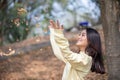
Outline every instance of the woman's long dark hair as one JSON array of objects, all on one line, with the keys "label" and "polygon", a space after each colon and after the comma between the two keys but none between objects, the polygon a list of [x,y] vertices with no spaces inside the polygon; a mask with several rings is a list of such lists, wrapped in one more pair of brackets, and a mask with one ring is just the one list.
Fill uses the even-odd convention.
[{"label": "woman's long dark hair", "polygon": [[104,74],[105,73],[105,69],[104,66],[102,53],[101,42],[100,36],[98,32],[94,29],[90,28],[85,28],[87,35],[88,45],[86,49],[86,52],[88,52],[88,55],[92,57],[92,64],[91,71],[94,72]]}]

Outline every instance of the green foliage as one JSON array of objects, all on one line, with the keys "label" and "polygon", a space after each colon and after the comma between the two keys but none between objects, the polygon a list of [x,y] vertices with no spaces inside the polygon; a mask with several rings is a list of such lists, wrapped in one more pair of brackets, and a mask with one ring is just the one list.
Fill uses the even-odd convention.
[{"label": "green foliage", "polygon": [[14,7],[9,9],[6,11],[0,11],[0,15],[4,15],[0,18],[1,25],[0,32],[1,35],[0,36],[2,40],[1,41],[2,44],[12,43],[18,41],[20,41],[26,38],[27,35],[29,30],[30,30],[30,27],[28,22],[26,18],[27,14],[26,10],[24,9],[22,4],[15,3]]},{"label": "green foliage", "polygon": [[[30,25],[33,26],[37,26],[35,25],[39,23],[40,25],[39,27],[43,28],[41,29],[47,32],[46,30],[48,30],[47,27],[49,20],[51,19],[55,20],[56,19],[54,15],[52,14],[53,8],[54,1],[55,2],[60,3],[58,4],[62,7],[63,11],[62,9],[63,13],[65,11],[72,13],[74,18],[73,21],[74,19],[74,26],[76,26],[77,22],[77,9],[78,9],[82,6],[78,7],[79,5],[77,1],[78,0],[1,0],[0,3],[0,16],[1,14],[0,19],[0,44],[4,44],[11,43],[18,41],[24,40],[28,34],[28,32],[33,28],[31,27],[30,27],[29,23],[31,20],[32,22],[31,16],[33,17],[38,17],[39,19],[42,15],[42,19],[40,19],[42,20],[38,19],[38,22],[36,18],[36,22],[33,22],[34,23]],[[92,21],[91,20],[90,15],[86,13],[85,15],[81,16],[82,17],[89,20],[89,21],[94,22]],[[74,8],[74,10],[71,10],[67,8],[68,4],[71,4]],[[30,15],[28,15],[24,8],[25,6],[28,11],[29,11]],[[93,1],[97,3],[98,3],[99,0],[91,0]],[[13,6],[15,7],[11,7],[12,2],[14,4]],[[29,21],[26,18],[27,14],[28,16]],[[75,6],[73,3],[76,1]],[[40,7],[42,8],[39,8]],[[56,13],[57,15],[57,12]]]}]

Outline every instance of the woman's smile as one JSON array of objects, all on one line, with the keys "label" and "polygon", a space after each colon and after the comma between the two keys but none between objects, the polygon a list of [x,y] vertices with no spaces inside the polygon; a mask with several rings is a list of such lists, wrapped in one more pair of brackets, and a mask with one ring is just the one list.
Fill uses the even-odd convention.
[{"label": "woman's smile", "polygon": [[86,48],[88,44],[87,37],[86,30],[84,30],[78,35],[76,45],[81,49],[82,48],[83,50],[83,47],[85,51],[85,47]]}]

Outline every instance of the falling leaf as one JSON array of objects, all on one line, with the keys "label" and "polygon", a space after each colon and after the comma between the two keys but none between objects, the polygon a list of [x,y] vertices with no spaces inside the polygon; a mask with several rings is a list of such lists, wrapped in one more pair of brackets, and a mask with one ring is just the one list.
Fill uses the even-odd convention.
[{"label": "falling leaf", "polygon": [[26,9],[22,8],[18,8],[17,10],[19,15],[25,14],[27,11]]},{"label": "falling leaf", "polygon": [[36,42],[40,42],[40,40],[38,39],[36,39]]},{"label": "falling leaf", "polygon": [[9,48],[9,52],[10,51],[13,49]]},{"label": "falling leaf", "polygon": [[9,53],[5,53],[2,51],[0,51],[0,56],[9,56],[15,53],[15,50],[12,50],[10,47],[9,51],[11,51]]},{"label": "falling leaf", "polygon": [[20,19],[18,18],[14,18],[16,19],[13,19],[14,24],[18,27],[20,24]]}]

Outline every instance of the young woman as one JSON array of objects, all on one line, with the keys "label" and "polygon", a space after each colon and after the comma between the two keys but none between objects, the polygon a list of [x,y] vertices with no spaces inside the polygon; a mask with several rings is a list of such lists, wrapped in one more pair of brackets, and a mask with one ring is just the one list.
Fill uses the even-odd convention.
[{"label": "young woman", "polygon": [[91,28],[86,28],[82,30],[78,37],[78,39],[76,43],[76,45],[77,45],[79,49],[79,53],[72,52],[69,47],[69,45],[68,40],[64,37],[63,30],[63,26],[58,23],[60,22],[55,22],[51,20],[50,23],[49,27],[50,29],[50,39],[53,51],[57,58],[65,62],[66,66],[65,66],[62,78],[62,80],[84,80],[84,78],[90,71],[91,70],[93,72],[104,74],[105,73],[105,69],[104,68],[102,56],[101,45],[100,37],[99,33],[95,30]]}]

